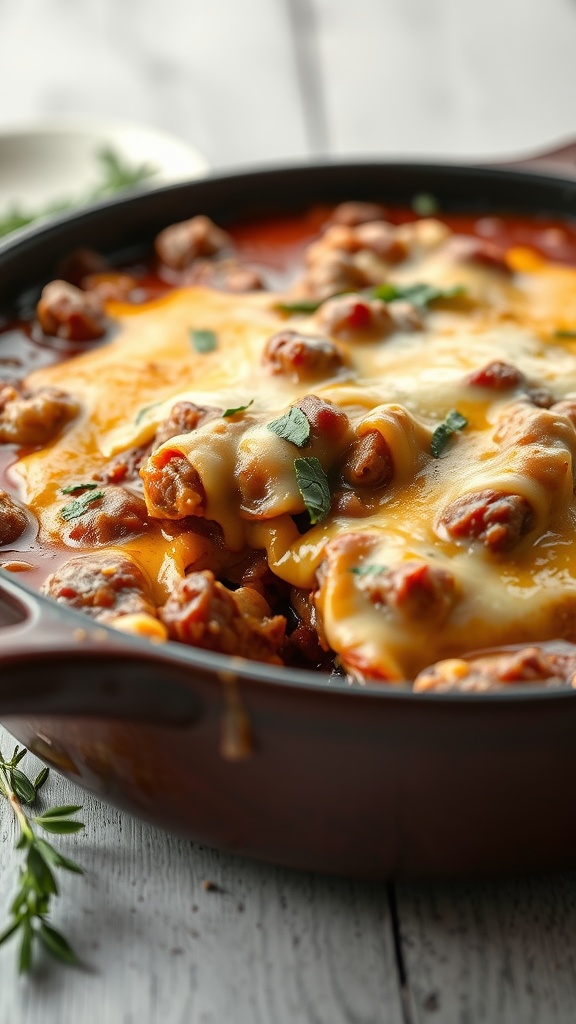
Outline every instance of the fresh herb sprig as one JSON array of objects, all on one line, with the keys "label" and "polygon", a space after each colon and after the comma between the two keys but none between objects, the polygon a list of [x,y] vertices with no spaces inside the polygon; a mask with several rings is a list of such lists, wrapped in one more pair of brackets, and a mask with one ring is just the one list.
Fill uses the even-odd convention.
[{"label": "fresh herb sprig", "polygon": [[468,420],[458,410],[451,410],[447,415],[444,421],[436,427],[432,435],[431,444],[431,450],[432,454],[436,459],[440,457],[452,435],[464,429],[468,424]]},{"label": "fresh herb sprig", "polygon": [[40,943],[57,959],[67,964],[78,964],[77,956],[65,937],[47,922],[51,901],[59,892],[54,870],[59,869],[83,875],[82,867],[63,855],[49,842],[36,834],[35,826],[54,834],[70,834],[81,830],[85,825],[73,817],[82,807],[75,805],[56,806],[34,816],[27,815],[22,806],[34,803],[49,774],[48,768],[43,768],[33,782],[19,766],[26,754],[26,749],[16,746],[10,759],[6,760],[0,751],[0,792],[10,805],[20,828],[20,836],[16,845],[25,855],[25,862],[20,871],[17,893],[10,907],[11,921],[0,935],[0,945],[16,935],[20,938],[19,955],[19,969],[22,974],[31,968],[34,945]]},{"label": "fresh herb sprig", "polygon": [[4,216],[0,217],[0,238],[38,221],[84,204],[109,197],[124,189],[141,184],[156,172],[156,168],[148,164],[130,165],[111,147],[104,147],[95,154],[96,160],[100,163],[101,180],[97,186],[86,195],[52,202],[44,207],[34,210],[26,210],[17,205],[13,206]]},{"label": "fresh herb sprig", "polygon": [[[411,283],[405,285],[388,282],[382,284],[359,292],[368,299],[380,299],[388,303],[392,303],[399,300],[407,301],[423,312],[431,305],[439,301],[449,301],[467,298],[466,288],[460,284],[444,288],[422,282]],[[323,298],[316,300],[299,299],[292,301],[277,303],[276,307],[279,311],[289,315],[299,314],[311,314],[321,307],[327,299]],[[348,294],[343,291],[340,295]]]}]

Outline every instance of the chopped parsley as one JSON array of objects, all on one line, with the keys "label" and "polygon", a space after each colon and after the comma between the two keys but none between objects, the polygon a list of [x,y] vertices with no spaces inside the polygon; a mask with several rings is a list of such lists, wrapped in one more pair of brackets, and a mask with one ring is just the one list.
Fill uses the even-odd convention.
[{"label": "chopped parsley", "polygon": [[95,490],[99,485],[95,482],[86,482],[67,486],[60,489],[62,494],[73,494],[78,493],[84,490]]},{"label": "chopped parsley", "polygon": [[87,512],[92,504],[104,497],[104,491],[88,491],[80,497],[76,499],[68,505],[64,506],[60,511],[61,518],[67,521],[80,517]]},{"label": "chopped parsley", "polygon": [[361,565],[351,567],[349,571],[355,575],[362,577],[363,576],[379,575],[388,571],[388,566],[366,563]]},{"label": "chopped parsley", "polygon": [[214,351],[217,347],[217,335],[213,330],[207,329],[192,329],[190,332],[191,343],[196,351],[203,354]]},{"label": "chopped parsley", "polygon": [[455,432],[460,431],[468,425],[467,419],[460,413],[456,410],[451,410],[447,415],[445,420],[437,426],[433,433],[431,441],[431,450],[434,457],[439,458],[445,447],[449,439]]},{"label": "chopped parsley", "polygon": [[323,520],[329,514],[331,503],[331,496],[327,477],[317,457],[303,457],[294,460],[294,467],[298,486],[313,525]]},{"label": "chopped parsley", "polygon": [[405,300],[420,309],[424,309],[432,303],[439,300],[449,300],[465,296],[466,292],[464,286],[458,285],[447,288],[441,288],[425,283],[413,283],[405,285],[387,282],[375,288],[372,293],[374,297],[381,299],[386,302],[393,302],[397,300]]},{"label": "chopped parsley", "polygon": [[223,411],[222,416],[226,418],[232,417],[239,413],[241,413],[245,411],[253,405],[255,399],[251,399],[247,404],[237,407],[227,409]]},{"label": "chopped parsley", "polygon": [[282,438],[294,444],[298,447],[303,447],[308,443],[310,436],[310,424],[304,412],[295,405],[286,414],[275,420],[267,424],[267,429],[273,432]]}]

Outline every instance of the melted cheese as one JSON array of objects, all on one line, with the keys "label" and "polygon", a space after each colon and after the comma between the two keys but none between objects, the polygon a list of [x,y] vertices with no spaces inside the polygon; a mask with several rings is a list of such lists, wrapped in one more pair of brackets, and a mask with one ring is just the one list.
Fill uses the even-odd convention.
[{"label": "melted cheese", "polygon": [[[515,420],[526,414],[519,395],[472,387],[465,375],[495,360],[511,362],[530,380],[550,387],[556,401],[576,393],[576,340],[556,334],[576,326],[576,271],[512,252],[513,277],[453,261],[439,250],[423,250],[419,262],[411,261],[391,275],[394,280],[465,286],[472,301],[461,308],[428,311],[424,330],[367,341],[337,341],[346,354],[347,368],[333,379],[312,384],[270,374],[260,359],[265,340],[283,327],[318,335],[316,316],[287,318],[277,311],[277,295],[228,295],[201,288],[182,289],[142,306],[108,305],[117,326],[112,341],[64,364],[35,372],[28,381],[30,387],[56,385],[80,398],[85,413],[50,447],[21,459],[17,466],[23,496],[39,519],[43,542],[61,543],[61,487],[90,478],[112,454],[149,441],[176,401],[184,399],[226,410],[253,402],[247,415],[213,421],[163,446],[180,452],[197,468],[207,496],[203,516],[220,524],[229,549],[265,548],[273,572],[293,586],[314,590],[329,541],[360,531],[374,538],[369,561],[387,568],[418,560],[449,571],[454,580],[455,599],[440,628],[434,619],[405,617],[369,597],[350,551],[337,557],[322,584],[317,604],[326,640],[353,674],[394,679],[411,676],[438,659],[481,647],[558,637],[576,640],[576,550],[573,541],[576,513],[573,467],[576,435],[566,419],[538,409],[535,424],[507,442],[506,425],[515,402]],[[294,458],[306,453],[267,430],[265,424],[310,391],[344,410],[358,435],[379,430],[394,454],[395,478],[361,518],[333,512],[301,536],[291,516],[304,508],[294,473]],[[525,496],[536,514],[533,527],[511,554],[497,554],[479,543],[457,544],[438,525],[449,502],[485,488]],[[210,545],[193,531],[167,537],[159,524],[126,545],[155,581],[157,601],[165,600],[177,578],[210,556]],[[452,408],[464,415],[469,425],[451,439],[439,459],[430,454],[432,432]],[[259,501],[249,501],[238,482],[259,468],[266,474],[266,488]],[[213,330],[219,342],[214,352],[197,353],[191,342],[191,330]]]}]

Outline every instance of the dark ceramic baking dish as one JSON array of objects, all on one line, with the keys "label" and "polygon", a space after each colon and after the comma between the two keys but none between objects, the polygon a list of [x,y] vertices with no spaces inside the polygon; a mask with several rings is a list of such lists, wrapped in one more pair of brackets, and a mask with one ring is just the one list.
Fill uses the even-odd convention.
[{"label": "dark ceramic baking dish", "polygon": [[[14,577],[0,571],[0,713],[6,726],[39,757],[99,796],[165,828],[205,843],[287,865],[378,878],[453,876],[570,866],[576,864],[576,816],[572,810],[576,763],[576,693],[534,687],[483,695],[417,694],[380,685],[350,688],[341,679],[235,660],[169,643],[158,647],[94,625],[91,621],[31,592]],[[50,278],[60,257],[82,244],[113,254],[148,244],[160,228],[202,211],[222,224],[353,198],[404,204],[420,191],[433,192],[444,209],[478,212],[515,211],[576,216],[576,182],[570,176],[514,169],[372,163],[305,167],[222,176],[119,199],[30,232],[0,247],[0,300],[4,305]]]}]

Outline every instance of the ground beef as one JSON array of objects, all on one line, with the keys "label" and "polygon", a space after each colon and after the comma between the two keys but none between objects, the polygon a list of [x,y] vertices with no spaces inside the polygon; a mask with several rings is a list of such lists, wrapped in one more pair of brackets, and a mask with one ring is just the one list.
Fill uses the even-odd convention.
[{"label": "ground beef", "polygon": [[417,559],[411,559],[377,573],[358,576],[357,586],[366,593],[374,605],[393,609],[404,618],[418,621],[427,620],[440,624],[445,620],[453,606],[456,596],[455,582],[452,574],[442,568]]},{"label": "ground beef", "polygon": [[210,406],[200,406],[188,401],[182,401],[175,404],[172,408],[168,418],[159,424],[152,446],[153,450],[157,449],[168,440],[175,436],[190,433],[198,427],[221,414],[221,410]]},{"label": "ground beef", "polygon": [[63,280],[56,280],[47,285],[42,292],[41,298],[37,306],[37,317],[44,333],[50,336],[55,336],[70,341],[90,341],[101,337],[106,331],[106,321],[102,301],[99,295],[93,292],[85,292]]},{"label": "ground beef", "polygon": [[[11,443],[23,447],[32,447],[45,445],[56,438],[66,424],[78,414],[79,406],[75,399],[64,392],[54,388],[44,388],[34,392],[19,393],[14,389],[4,389],[0,393],[0,443]],[[6,390],[10,392],[5,401]]]},{"label": "ground beef", "polygon": [[28,526],[28,518],[26,513],[4,490],[0,489],[0,546],[10,545],[17,540]]},{"label": "ground beef", "polygon": [[159,609],[160,618],[166,627],[170,638],[196,647],[264,662],[282,664],[278,653],[284,641],[286,621],[283,616],[271,616],[268,604],[256,590],[246,587],[231,591],[217,581],[211,571],[193,572],[179,583],[164,606]]},{"label": "ground beef", "polygon": [[572,685],[576,671],[576,647],[571,651],[567,648],[563,654],[537,647],[529,647],[517,650],[490,654],[468,659],[455,658],[439,662],[421,672],[414,681],[414,689],[419,692],[440,691],[484,692],[516,684],[546,683],[567,686]]},{"label": "ground beef", "polygon": [[335,225],[341,225],[349,227],[355,227],[361,224],[382,220],[386,218],[386,208],[380,204],[368,202],[354,201],[348,201],[338,205],[333,211],[330,217],[326,223],[326,228]]},{"label": "ground beef", "polygon": [[244,264],[234,257],[226,259],[196,259],[185,275],[185,283],[189,285],[205,286],[232,293],[240,293],[261,290],[264,286],[264,281],[259,271]]},{"label": "ground beef", "polygon": [[344,481],[352,488],[368,488],[379,489],[388,485],[393,477],[394,469],[392,453],[387,442],[378,430],[372,430],[356,438],[346,453],[341,470]]},{"label": "ground beef", "polygon": [[511,551],[533,527],[535,523],[535,516],[532,508],[526,498],[517,494],[508,494],[487,489],[458,497],[443,512],[439,521],[439,533],[457,542],[481,542],[493,552],[499,553]]},{"label": "ground beef", "polygon": [[185,270],[199,257],[211,256],[231,247],[231,237],[218,227],[207,216],[199,215],[188,220],[169,226],[158,235],[155,241],[156,253],[162,264],[173,270],[180,271]]},{"label": "ground beef", "polygon": [[282,374],[296,380],[319,379],[333,376],[344,364],[344,357],[334,342],[327,338],[302,334],[292,330],[284,330],[269,338],[263,351],[263,364],[274,374]]},{"label": "ground beef", "polygon": [[141,613],[156,616],[156,611],[152,600],[150,584],[142,571],[130,557],[114,551],[90,552],[73,557],[47,579],[41,590],[60,603],[83,612],[100,621],[110,621],[121,615]]},{"label": "ground beef", "polygon": [[206,500],[206,494],[198,472],[185,456],[176,450],[168,449],[152,455],[141,471],[146,502],[150,514],[157,518],[181,519],[187,516],[202,515]]},{"label": "ground beef", "polygon": [[[104,486],[97,489],[83,492],[81,496],[73,496],[60,510],[60,516],[64,521],[63,536],[67,542],[89,546],[96,546],[112,544],[120,540],[140,535],[147,527],[147,512],[145,503],[140,497],[122,487],[116,486]],[[78,501],[83,510],[72,518],[68,517]]]},{"label": "ground beef", "polygon": [[93,478],[106,484],[115,484],[128,483],[141,487],[142,483],[139,471],[152,450],[150,445],[136,446],[119,453],[106,463],[99,472],[95,473]]}]

